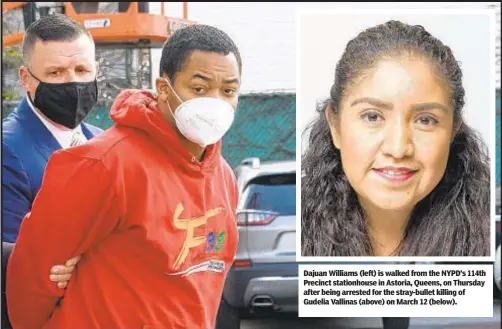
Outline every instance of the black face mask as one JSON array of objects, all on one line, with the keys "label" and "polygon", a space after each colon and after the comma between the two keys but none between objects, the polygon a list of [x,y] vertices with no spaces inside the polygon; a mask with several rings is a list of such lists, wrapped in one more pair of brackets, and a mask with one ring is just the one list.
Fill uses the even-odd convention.
[{"label": "black face mask", "polygon": [[97,101],[98,92],[96,80],[89,82],[50,83],[43,82],[36,77],[30,72],[31,75],[40,82],[36,90],[33,105],[37,108],[49,119],[68,128],[72,129],[76,127],[83,121]]}]

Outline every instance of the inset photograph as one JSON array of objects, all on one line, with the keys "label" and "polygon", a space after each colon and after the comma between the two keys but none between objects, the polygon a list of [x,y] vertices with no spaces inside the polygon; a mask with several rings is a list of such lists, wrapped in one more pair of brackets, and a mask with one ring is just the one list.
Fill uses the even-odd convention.
[{"label": "inset photograph", "polygon": [[298,225],[298,261],[342,261],[381,260],[418,261],[493,260],[495,241],[495,115],[496,111],[495,54],[495,15],[489,11],[370,11],[353,10],[332,12],[302,12],[297,17],[297,117],[301,142],[301,221]]}]

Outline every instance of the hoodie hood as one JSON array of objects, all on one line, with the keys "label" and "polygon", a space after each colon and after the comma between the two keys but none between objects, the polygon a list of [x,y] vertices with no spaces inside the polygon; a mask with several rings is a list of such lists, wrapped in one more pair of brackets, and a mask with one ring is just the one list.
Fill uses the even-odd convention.
[{"label": "hoodie hood", "polygon": [[221,141],[206,147],[203,160],[200,163],[183,145],[176,129],[169,124],[162,115],[157,106],[157,98],[151,91],[127,89],[121,92],[117,97],[110,110],[110,117],[114,123],[121,126],[125,126],[140,130],[144,133],[159,147],[168,154],[171,161],[182,168],[191,171],[213,171],[219,161],[221,152]]}]

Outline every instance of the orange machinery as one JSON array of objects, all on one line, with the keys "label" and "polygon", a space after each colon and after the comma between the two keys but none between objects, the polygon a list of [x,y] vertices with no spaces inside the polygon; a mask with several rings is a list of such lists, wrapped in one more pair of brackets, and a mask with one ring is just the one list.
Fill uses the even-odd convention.
[{"label": "orange machinery", "polygon": [[[119,2],[119,12],[109,13],[98,13],[99,2],[64,2],[62,3],[52,3],[61,7],[60,11],[66,15],[73,18],[83,24],[89,31],[98,45],[131,45],[141,47],[160,47],[176,29],[196,23],[187,19],[187,3],[183,1],[183,18],[177,18],[165,16],[165,2],[160,3],[160,14],[153,14],[143,7],[145,3],[133,2]],[[26,10],[37,4],[32,2],[2,2],[2,13],[16,9],[24,9],[23,14],[25,18],[25,26],[35,19],[35,11]],[[24,34],[23,30],[3,36],[2,46],[5,47],[20,44]],[[39,7],[47,7],[41,1]]]}]

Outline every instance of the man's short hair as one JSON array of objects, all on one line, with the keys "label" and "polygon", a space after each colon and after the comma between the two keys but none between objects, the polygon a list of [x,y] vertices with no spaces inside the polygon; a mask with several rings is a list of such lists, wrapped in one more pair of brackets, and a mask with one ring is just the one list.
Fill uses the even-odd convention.
[{"label": "man's short hair", "polygon": [[173,81],[177,72],[181,71],[183,66],[186,62],[194,50],[218,53],[225,55],[233,53],[237,60],[240,73],[242,68],[242,64],[240,54],[237,47],[230,37],[224,32],[214,27],[200,24],[194,24],[176,31],[172,35],[164,45],[160,65],[160,76],[165,75],[172,81]]},{"label": "man's short hair", "polygon": [[50,15],[44,16],[34,22],[26,29],[22,45],[23,59],[26,64],[29,60],[30,56],[35,44],[38,40],[45,41],[72,41],[84,34],[88,35],[91,39],[89,32],[77,21],[67,16],[59,14]]}]

